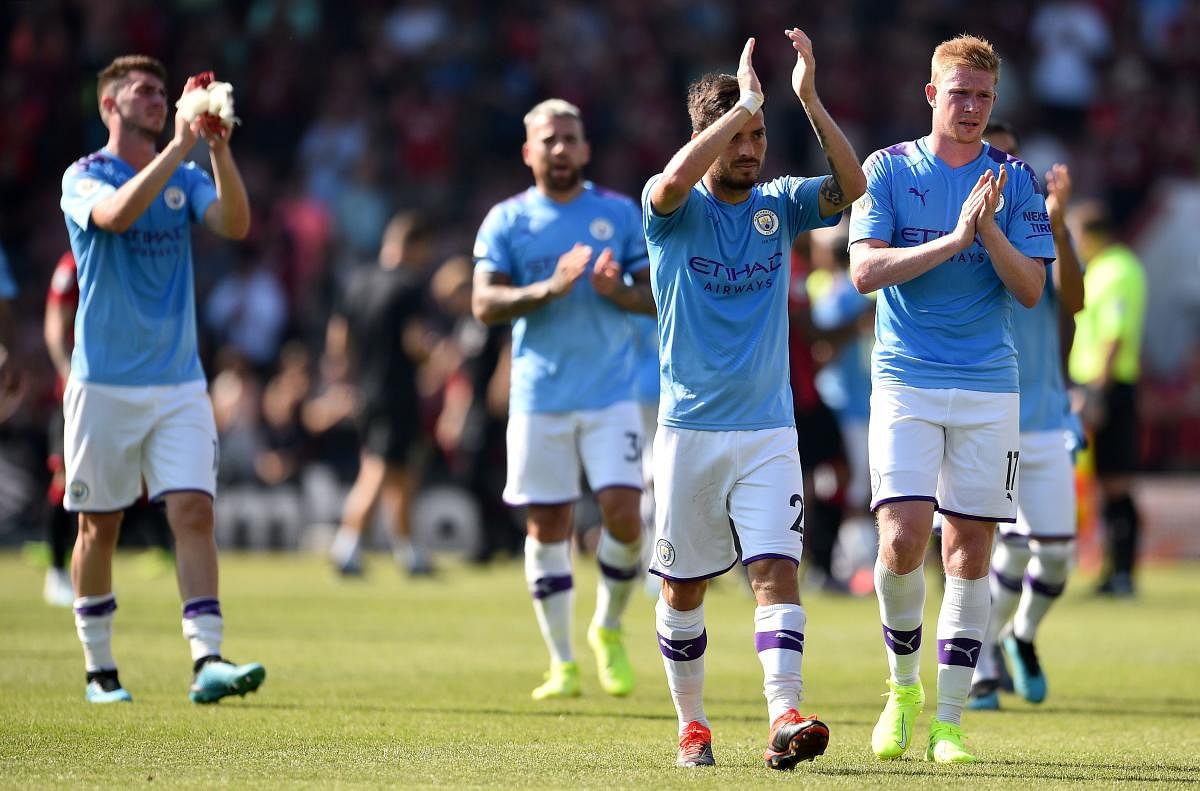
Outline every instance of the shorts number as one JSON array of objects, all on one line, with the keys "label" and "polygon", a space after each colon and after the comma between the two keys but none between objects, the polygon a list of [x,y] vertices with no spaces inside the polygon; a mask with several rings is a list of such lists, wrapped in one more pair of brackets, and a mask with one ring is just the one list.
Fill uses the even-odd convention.
[{"label": "shorts number", "polygon": [[630,448],[629,454],[622,458],[628,462],[635,462],[639,460],[641,456],[641,448],[639,440],[639,434],[635,432],[625,432],[625,436],[629,440]]},{"label": "shorts number", "polygon": [[1006,492],[1011,492],[1014,488],[1017,481],[1019,458],[1019,451],[1009,451],[1007,454],[1007,468],[1005,484],[1005,488]]},{"label": "shorts number", "polygon": [[790,530],[797,532],[803,535],[804,503],[803,497],[799,494],[793,494],[790,499],[789,504],[793,507],[798,507],[799,511],[798,515]]}]

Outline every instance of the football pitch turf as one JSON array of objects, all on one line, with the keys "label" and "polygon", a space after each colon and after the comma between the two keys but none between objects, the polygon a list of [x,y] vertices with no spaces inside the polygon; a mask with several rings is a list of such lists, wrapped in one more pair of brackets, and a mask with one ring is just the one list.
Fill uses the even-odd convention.
[{"label": "football pitch turf", "polygon": [[[226,653],[235,661],[265,663],[268,677],[258,693],[205,707],[187,702],[190,667],[173,575],[165,568],[153,577],[136,555],[118,555],[115,654],[134,703],[97,706],[84,703],[82,657],[69,610],[48,608],[41,600],[42,573],[14,552],[0,556],[0,787],[245,788],[313,787],[676,788],[962,788],[968,783],[986,788],[1200,787],[1200,564],[1148,568],[1133,602],[1089,597],[1092,580],[1077,573],[1045,625],[1039,647],[1051,691],[1040,707],[1004,695],[1001,712],[966,712],[963,725],[981,764],[941,766],[922,761],[935,684],[935,650],[923,651],[923,679],[931,699],[904,760],[883,763],[870,756],[870,731],[882,706],[886,669],[876,601],[806,594],[805,713],[818,713],[832,731],[827,754],[791,773],[771,772],[761,762],[767,729],[761,670],[753,648],[752,602],[741,580],[729,573],[709,591],[706,707],[714,732],[715,769],[674,768],[676,724],[654,635],[652,599],[636,590],[627,620],[626,639],[639,684],[630,697],[618,700],[602,694],[584,637],[596,583],[595,563],[586,559],[576,571],[575,645],[584,679],[583,698],[535,704],[528,695],[548,665],[517,561],[480,569],[446,562],[435,579],[406,579],[382,556],[371,557],[366,579],[342,582],[319,557],[227,553],[222,560],[222,606],[226,621]],[[928,638],[935,627],[940,588],[930,582],[925,625]]]}]

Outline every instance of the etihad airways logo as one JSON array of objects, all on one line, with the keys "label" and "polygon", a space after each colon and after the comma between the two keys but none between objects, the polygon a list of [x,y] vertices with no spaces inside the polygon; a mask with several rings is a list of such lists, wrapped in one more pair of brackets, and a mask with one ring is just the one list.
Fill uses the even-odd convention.
[{"label": "etihad airways logo", "polygon": [[767,258],[765,263],[756,261],[739,267],[726,264],[720,261],[699,257],[692,257],[688,262],[689,269],[701,277],[704,284],[703,291],[720,296],[759,292],[771,288],[774,284],[775,274],[782,266],[783,252],[777,252]]}]

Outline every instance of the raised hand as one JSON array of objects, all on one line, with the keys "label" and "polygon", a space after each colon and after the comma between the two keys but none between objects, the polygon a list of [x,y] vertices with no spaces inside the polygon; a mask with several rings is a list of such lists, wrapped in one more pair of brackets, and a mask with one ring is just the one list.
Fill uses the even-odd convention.
[{"label": "raised hand", "polygon": [[611,248],[605,247],[597,258],[591,274],[590,281],[594,290],[603,296],[610,297],[618,291],[622,285],[623,275],[621,268],[614,258]]},{"label": "raised hand", "polygon": [[557,298],[569,292],[586,270],[592,254],[592,247],[577,242],[571,249],[559,257],[554,271],[549,280],[550,293]]},{"label": "raised hand", "polygon": [[799,28],[794,28],[784,31],[791,43],[797,54],[797,61],[792,73],[792,87],[798,98],[802,101],[808,101],[816,96],[815,79],[815,59],[813,53],[812,43],[808,36]]},{"label": "raised hand", "polygon": [[1045,174],[1046,196],[1045,200],[1051,226],[1062,227],[1065,222],[1066,208],[1070,199],[1072,186],[1069,168],[1063,164],[1054,164],[1051,169]]},{"label": "raised hand", "polygon": [[756,38],[752,37],[747,40],[740,58],[737,73],[737,80],[742,93],[752,93],[760,97],[764,96],[762,88],[752,63],[752,57],[756,42]]},{"label": "raised hand", "polygon": [[962,205],[958,221],[952,235],[960,250],[965,249],[973,243],[977,230],[977,221],[993,182],[993,172],[989,170],[980,176]]},{"label": "raised hand", "polygon": [[[989,187],[986,193],[984,203],[976,222],[977,232],[995,226],[995,215],[1003,194],[1003,191],[1008,179],[1008,166],[1001,164],[999,175],[996,179],[989,178]],[[987,175],[991,177],[992,171],[988,170]]]}]

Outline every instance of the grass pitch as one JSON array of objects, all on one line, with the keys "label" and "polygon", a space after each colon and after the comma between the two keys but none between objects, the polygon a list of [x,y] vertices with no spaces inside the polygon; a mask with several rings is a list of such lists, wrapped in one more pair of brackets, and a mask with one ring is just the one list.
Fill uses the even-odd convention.
[{"label": "grass pitch", "polygon": [[[317,557],[226,554],[221,567],[227,654],[238,661],[261,661],[269,673],[259,693],[205,707],[187,702],[190,664],[173,576],[165,570],[152,577],[137,556],[118,556],[115,654],[133,705],[90,706],[83,701],[82,657],[69,611],[47,607],[40,599],[41,573],[13,553],[0,557],[0,787],[23,789],[71,786],[139,788],[420,787],[568,788],[736,788],[802,785],[806,788],[961,788],[968,783],[1000,788],[1200,787],[1200,565],[1147,569],[1136,601],[1097,600],[1087,595],[1092,581],[1076,576],[1047,622],[1039,646],[1051,690],[1041,707],[1005,695],[1001,712],[966,712],[968,745],[984,762],[968,766],[937,766],[921,761],[932,703],[923,715],[906,759],[882,764],[869,754],[869,733],[882,704],[886,668],[875,600],[807,595],[806,712],[817,712],[832,730],[827,754],[791,774],[770,772],[761,762],[767,727],[760,666],[753,649],[752,600],[739,580],[728,574],[711,590],[707,604],[706,707],[714,729],[715,769],[675,769],[675,720],[655,642],[652,599],[635,591],[625,631],[639,684],[629,699],[611,699],[601,692],[583,635],[594,599],[595,564],[584,561],[576,571],[576,647],[584,674],[584,697],[573,701],[534,703],[528,696],[547,665],[518,562],[478,569],[450,564],[434,580],[408,580],[383,557],[373,557],[366,580],[342,582]],[[936,652],[925,650],[923,677],[932,702]],[[930,584],[926,633],[936,621],[938,586]]]}]

